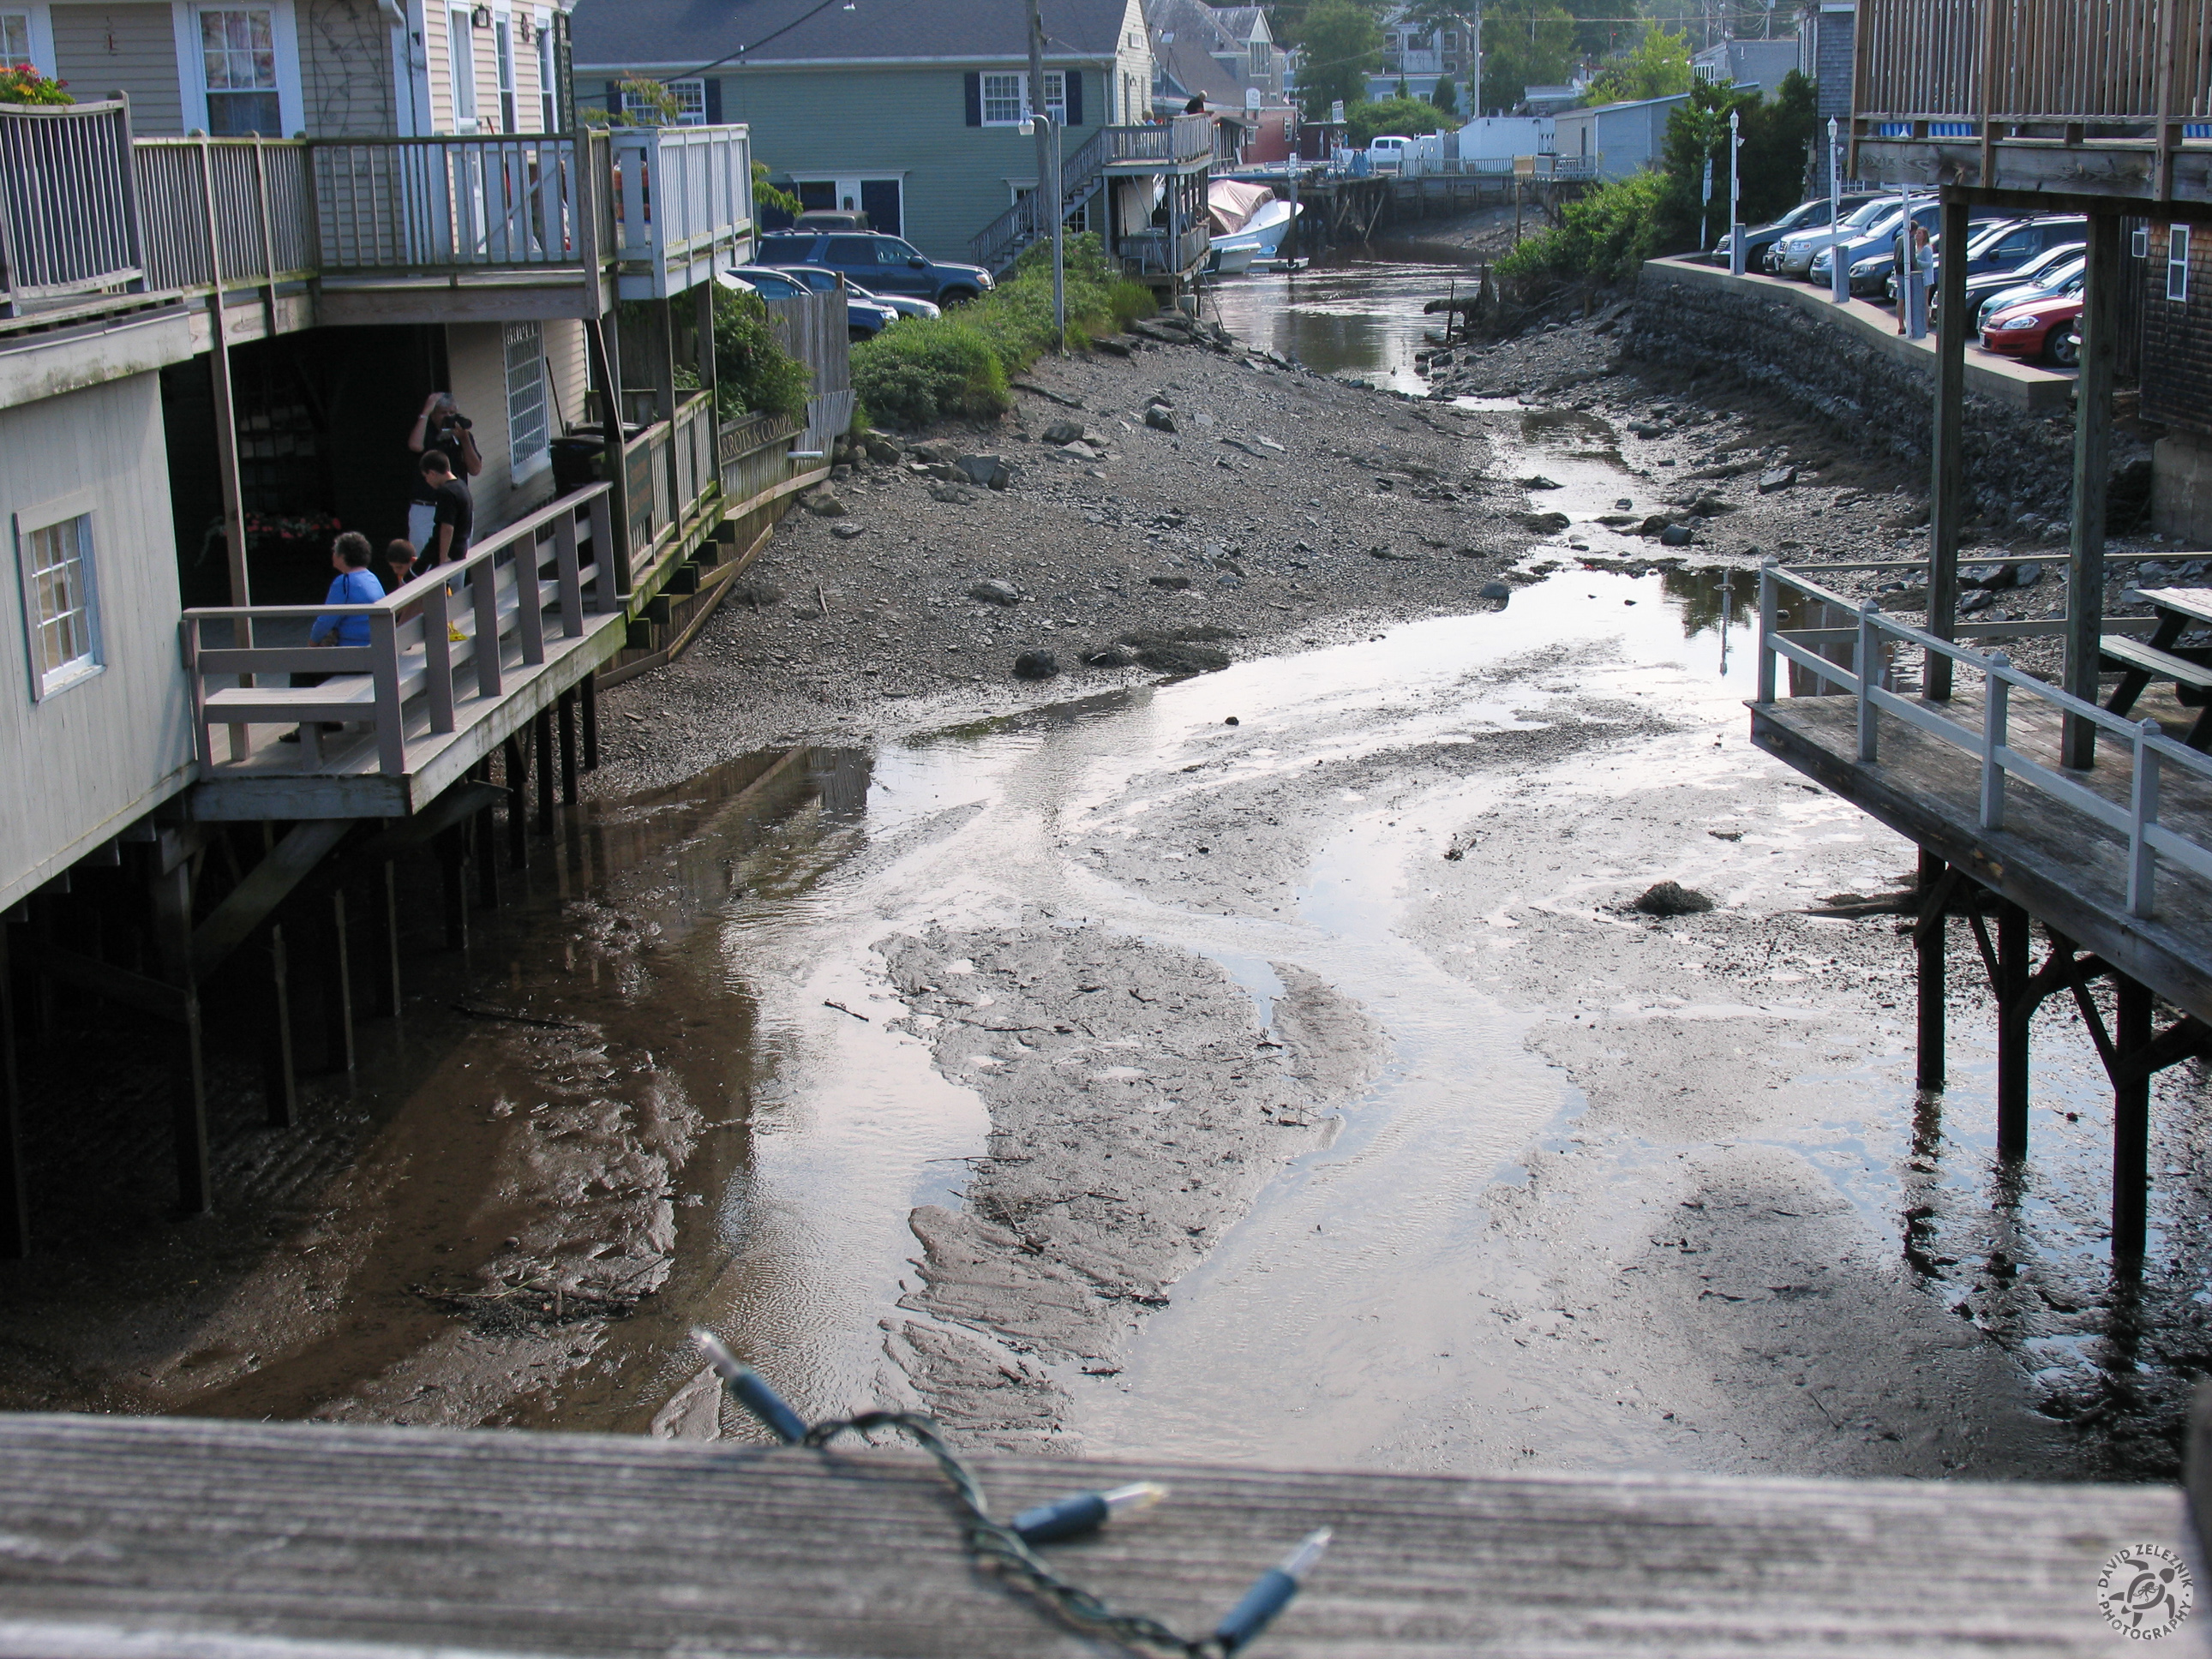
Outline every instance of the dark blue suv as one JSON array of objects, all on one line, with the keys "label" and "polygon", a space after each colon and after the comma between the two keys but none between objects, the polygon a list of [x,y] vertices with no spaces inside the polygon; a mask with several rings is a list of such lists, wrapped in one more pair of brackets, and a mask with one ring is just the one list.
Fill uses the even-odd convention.
[{"label": "dark blue suv", "polygon": [[756,263],[765,265],[820,264],[842,272],[853,281],[878,295],[911,295],[944,305],[957,304],[977,298],[995,286],[989,272],[980,266],[933,262],[902,238],[878,233],[848,232],[822,234],[793,231],[763,235]]}]

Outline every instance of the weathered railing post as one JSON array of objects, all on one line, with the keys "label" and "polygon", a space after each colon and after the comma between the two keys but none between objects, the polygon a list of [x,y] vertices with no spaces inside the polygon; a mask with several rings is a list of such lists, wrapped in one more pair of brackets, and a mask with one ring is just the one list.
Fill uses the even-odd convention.
[{"label": "weathered railing post", "polygon": [[388,606],[371,616],[372,676],[375,691],[375,724],[380,772],[386,776],[402,776],[405,772],[404,715],[401,690],[398,643],[398,611]]},{"label": "weathered railing post", "polygon": [[495,556],[485,554],[471,568],[468,577],[472,601],[476,629],[474,646],[477,685],[480,696],[496,699],[502,692],[498,617],[497,564]]},{"label": "weathered railing post", "polygon": [[1854,654],[1854,671],[1856,680],[1857,757],[1861,763],[1873,763],[1877,758],[1877,710],[1872,695],[1879,675],[1878,665],[1880,648],[1875,620],[1880,607],[1870,599],[1858,611]]},{"label": "weathered railing post", "polygon": [[2008,743],[2009,681],[2009,661],[2005,653],[1996,652],[1989,658],[1981,763],[1979,824],[1985,831],[2002,828],[2004,805],[2004,773],[1999,752]]},{"label": "weathered railing post", "polygon": [[424,659],[430,731],[444,734],[456,730],[450,633],[451,627],[447,583],[442,579],[428,583],[421,615],[423,630]]},{"label": "weathered railing post", "polygon": [[1777,700],[1777,655],[1773,644],[1777,619],[1775,564],[1770,560],[1761,564],[1759,574],[1759,636],[1756,700],[1759,704],[1770,704]]},{"label": "weathered railing post", "polygon": [[2153,912],[2156,854],[2148,833],[2158,822],[2161,759],[2150,741],[2163,735],[2158,720],[2147,719],[2139,723],[2134,750],[2134,770],[2131,785],[2130,858],[2126,905],[2130,915],[2147,919]]}]

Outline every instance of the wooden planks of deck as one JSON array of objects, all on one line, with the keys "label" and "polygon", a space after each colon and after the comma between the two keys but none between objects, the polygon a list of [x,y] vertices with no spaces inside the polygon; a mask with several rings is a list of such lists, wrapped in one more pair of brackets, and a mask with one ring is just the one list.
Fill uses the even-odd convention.
[{"label": "wooden planks of deck", "polygon": [[[1857,699],[1846,696],[1790,697],[1751,707],[1753,742],[2053,927],[2075,942],[2199,1018],[2212,1018],[2212,884],[2169,860],[2159,865],[2154,914],[2145,919],[2127,914],[2126,838],[2016,779],[2007,785],[2003,828],[1987,833],[1979,828],[1980,765],[1977,757],[1888,714],[1879,716],[1876,762],[1857,762]],[[2049,766],[2059,764],[2060,716],[2052,705],[2016,695],[2010,702],[2010,744]],[[2212,791],[2198,780],[2170,768],[2164,779],[2160,821],[2201,833],[2212,826]],[[2069,776],[2124,809],[2132,771],[2123,758]],[[2196,718],[2163,688],[2142,699],[2135,714],[2159,720],[2178,738]],[[1961,687],[1948,703],[1927,705],[1974,729],[1983,720],[1984,690]]]},{"label": "wooden planks of deck", "polygon": [[[529,1654],[726,1653],[1027,1659],[1104,1652],[968,1564],[946,1490],[928,1465],[898,1451],[817,1454],[574,1435],[65,1416],[0,1415],[0,1655]],[[2184,1499],[2171,1487],[1732,1480],[1676,1475],[1504,1478],[1279,1472],[1207,1466],[1002,1458],[981,1466],[999,1514],[1051,1497],[1143,1477],[1170,1486],[1166,1504],[1054,1558],[1114,1602],[1201,1633],[1308,1528],[1333,1526],[1336,1540],[1300,1597],[1252,1650],[1256,1655],[1802,1655],[2110,1654],[2121,1641],[2100,1616],[2095,1586],[2105,1559],[2129,1544],[2183,1548]]]}]

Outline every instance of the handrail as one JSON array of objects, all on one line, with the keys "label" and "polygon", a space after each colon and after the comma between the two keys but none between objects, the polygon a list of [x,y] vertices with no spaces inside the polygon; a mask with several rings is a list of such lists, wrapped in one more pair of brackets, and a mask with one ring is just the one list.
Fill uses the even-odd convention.
[{"label": "handrail", "polygon": [[143,289],[143,239],[137,211],[127,102],[119,100],[71,106],[8,106],[0,110],[0,317],[118,288]]},{"label": "handrail", "polygon": [[[184,646],[200,764],[210,772],[218,766],[212,728],[228,726],[233,764],[251,757],[248,729],[257,724],[300,726],[302,763],[312,768],[321,762],[315,727],[325,720],[364,721],[374,731],[381,775],[403,775],[407,769],[407,705],[422,698],[430,734],[448,734],[457,728],[456,670],[472,668],[477,695],[496,699],[506,690],[502,645],[513,642],[521,668],[544,663],[550,623],[561,639],[579,640],[591,631],[587,616],[619,611],[624,586],[611,514],[610,486],[601,482],[568,494],[494,533],[457,561],[434,567],[378,600],[360,605],[199,606],[183,612]],[[263,646],[252,643],[254,623],[325,617],[367,618],[372,636],[367,647]],[[257,687],[257,677],[333,672],[370,676],[370,698],[362,703],[356,685],[270,691]],[[458,597],[475,625],[461,641],[452,640],[452,601]],[[233,623],[234,642],[211,646],[204,630],[216,622]],[[238,677],[233,686],[210,686],[210,678]]]},{"label": "handrail", "polygon": [[[1777,659],[1790,660],[1856,699],[1856,760],[1862,766],[1879,763],[1879,716],[1886,713],[1978,759],[1981,775],[1977,825],[1989,834],[2004,829],[2007,781],[2015,779],[2124,836],[2128,842],[2127,911],[2140,919],[2154,915],[2156,866],[2160,855],[2212,880],[2212,847],[2159,820],[2162,771],[2174,766],[2212,786],[2212,757],[2166,737],[2155,720],[2129,720],[2015,668],[2002,651],[1985,653],[1888,617],[1874,599],[1857,605],[1771,561],[1760,568],[1757,704],[1771,705],[1778,698]],[[2125,806],[2092,789],[2072,769],[2045,765],[2012,745],[2009,726],[2011,697],[2021,691],[2108,735],[2131,766],[2131,784]],[[1886,641],[1911,645],[1983,675],[1987,690],[1978,730],[1922,700],[1904,697],[1881,684]],[[1777,592],[1782,587],[1855,616],[1853,659],[1848,668],[1805,648],[1802,637],[1832,640],[1837,629],[1782,631]]]}]

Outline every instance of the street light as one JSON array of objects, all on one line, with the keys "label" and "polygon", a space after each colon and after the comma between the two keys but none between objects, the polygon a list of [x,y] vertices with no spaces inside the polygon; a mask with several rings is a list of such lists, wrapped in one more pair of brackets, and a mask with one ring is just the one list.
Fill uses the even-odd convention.
[{"label": "street light", "polygon": [[1741,210],[1740,151],[1743,142],[1740,133],[1740,111],[1731,108],[1729,118],[1731,159],[1730,184],[1730,217],[1731,221],[1729,267],[1732,275],[1740,276],[1745,274],[1746,260]]},{"label": "street light", "polygon": [[1064,283],[1064,210],[1061,180],[1061,137],[1060,125],[1047,112],[1032,111],[1020,122],[1018,130],[1022,137],[1034,137],[1037,123],[1043,123],[1048,138],[1048,179],[1039,181],[1039,193],[1048,191],[1046,200],[1050,216],[1050,230],[1053,254],[1054,310],[1058,353],[1066,354],[1066,315]]},{"label": "street light", "polygon": [[1839,225],[1839,201],[1841,193],[1843,158],[1839,118],[1831,117],[1828,123],[1830,157],[1830,201],[1831,204],[1830,245],[1832,300],[1838,303],[1846,303],[1850,297],[1849,272],[1841,246]]}]

